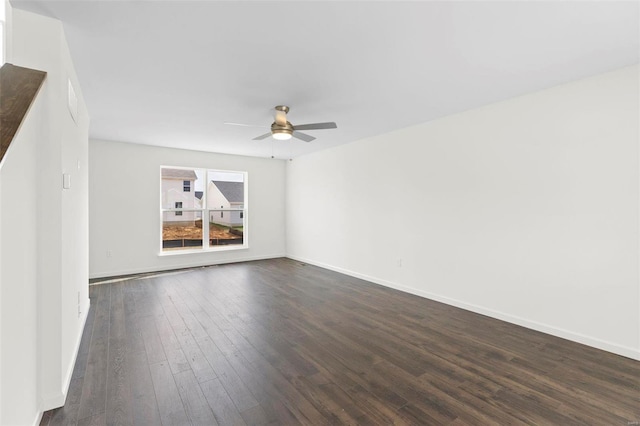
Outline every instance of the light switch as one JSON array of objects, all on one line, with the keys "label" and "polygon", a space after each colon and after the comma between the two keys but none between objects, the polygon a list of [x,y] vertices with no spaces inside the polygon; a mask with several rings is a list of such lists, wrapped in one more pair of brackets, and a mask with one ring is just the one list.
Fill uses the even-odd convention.
[{"label": "light switch", "polygon": [[70,189],[71,183],[71,175],[67,173],[64,173],[63,176],[63,189]]}]

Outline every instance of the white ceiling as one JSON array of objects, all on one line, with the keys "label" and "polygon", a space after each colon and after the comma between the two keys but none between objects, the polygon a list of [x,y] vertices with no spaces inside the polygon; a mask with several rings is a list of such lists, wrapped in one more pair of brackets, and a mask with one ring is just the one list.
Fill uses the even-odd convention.
[{"label": "white ceiling", "polygon": [[[91,117],[90,135],[95,138],[225,153],[282,158],[292,157],[415,124],[639,62],[639,2],[483,2],[336,2],[86,1],[11,1],[14,6],[60,19],[64,23],[67,39]],[[222,124],[226,121],[268,125],[273,121],[272,108],[280,103],[292,107],[288,118],[294,125],[322,121],[337,121],[338,130],[307,131],[318,139],[310,143],[299,141],[250,140],[269,129],[235,127]]]}]

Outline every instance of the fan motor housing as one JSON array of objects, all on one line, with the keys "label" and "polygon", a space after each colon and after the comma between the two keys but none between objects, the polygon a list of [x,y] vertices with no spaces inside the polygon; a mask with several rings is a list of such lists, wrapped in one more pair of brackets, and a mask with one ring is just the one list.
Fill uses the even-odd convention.
[{"label": "fan motor housing", "polygon": [[294,129],[291,123],[287,121],[285,125],[280,125],[275,122],[271,124],[271,130],[272,134],[285,134],[292,135]]}]

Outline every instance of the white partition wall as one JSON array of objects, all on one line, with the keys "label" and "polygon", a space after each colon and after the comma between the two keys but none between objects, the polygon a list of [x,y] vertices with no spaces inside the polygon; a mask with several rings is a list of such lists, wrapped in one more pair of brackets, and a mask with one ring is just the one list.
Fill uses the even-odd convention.
[{"label": "white partition wall", "polygon": [[617,353],[640,360],[640,289],[638,273],[639,207],[639,149],[638,66],[633,66],[560,86],[295,159],[287,166],[287,252],[290,257],[336,270]]},{"label": "white partition wall", "polygon": [[8,0],[0,0],[0,18],[2,29],[0,32],[0,39],[3,39],[0,43],[0,49],[2,49],[2,54],[0,54],[0,65],[7,62],[12,63],[12,45],[13,9]]},{"label": "white partition wall", "polygon": [[[12,61],[15,65],[45,71],[47,75],[38,95],[7,152],[0,175],[2,190],[0,197],[1,269],[0,276],[0,345],[1,385],[0,424],[35,424],[43,410],[59,407],[64,404],[86,315],[89,309],[88,284],[88,185],[87,160],[89,119],[67,46],[61,22],[21,10],[13,10],[11,31]],[[68,110],[68,83],[74,86],[78,108],[75,120]],[[63,188],[63,175],[70,176],[71,186]]]},{"label": "white partition wall", "polygon": [[6,29],[5,25],[6,17],[6,9],[7,9],[5,1],[0,1],[0,66],[6,62],[5,55],[5,51]]}]

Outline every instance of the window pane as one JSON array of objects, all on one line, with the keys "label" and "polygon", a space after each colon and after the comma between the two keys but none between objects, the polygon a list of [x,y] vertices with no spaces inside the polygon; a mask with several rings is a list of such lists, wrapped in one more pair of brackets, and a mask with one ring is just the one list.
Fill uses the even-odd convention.
[{"label": "window pane", "polygon": [[[244,245],[247,239],[244,233],[246,228],[246,172],[223,171],[210,169],[184,168],[177,166],[162,166],[161,171],[161,200],[162,228],[162,251],[177,250],[189,250],[214,247],[222,248],[229,245]],[[209,235],[203,234],[203,227],[208,229]]]},{"label": "window pane", "polygon": [[244,242],[244,212],[241,210],[217,210],[213,211],[209,211],[209,247],[225,245],[242,245]]},{"label": "window pane", "polygon": [[176,203],[180,202],[183,209],[198,209],[202,208],[202,200],[205,177],[204,170],[196,169],[181,169],[177,168],[163,167],[161,170],[162,181],[161,179],[161,209],[167,209],[176,208]]},{"label": "window pane", "polygon": [[[218,171],[214,170],[208,170],[207,197],[207,208],[218,210],[242,210],[245,204],[244,181],[244,173]],[[217,216],[226,216],[226,214],[219,215]]]},{"label": "window pane", "polygon": [[[202,226],[202,211],[186,210],[178,212],[169,211],[163,212],[162,247],[162,251],[202,248],[202,237],[203,233]],[[181,213],[180,217],[176,213]]]},{"label": "window pane", "polygon": [[242,245],[244,241],[244,231],[245,179],[245,173],[208,170],[207,187],[207,207],[209,211],[209,227],[210,231],[209,240],[210,246],[233,245]]}]

